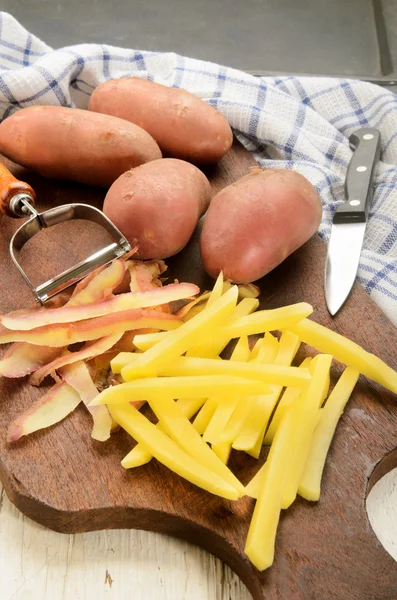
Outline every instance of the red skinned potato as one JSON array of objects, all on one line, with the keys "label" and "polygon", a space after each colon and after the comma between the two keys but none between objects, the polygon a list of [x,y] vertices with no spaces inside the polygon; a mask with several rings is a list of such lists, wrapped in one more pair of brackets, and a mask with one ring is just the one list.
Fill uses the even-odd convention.
[{"label": "red skinned potato", "polygon": [[157,142],[164,153],[170,156],[198,163],[211,163],[219,161],[230,149],[233,139],[232,131],[225,117],[213,107],[186,90],[166,86],[152,82],[131,77],[107,81],[96,88],[90,98],[88,110],[121,117],[145,129]]},{"label": "red skinned potato", "polygon": [[201,216],[206,210],[210,202],[211,192],[209,181],[199,169],[190,163],[176,159],[167,158],[150,162],[135,169],[128,171],[119,177],[110,188],[106,196],[103,209],[106,214],[134,246],[138,245],[137,257],[142,259],[165,258],[176,254],[187,244]]},{"label": "red skinned potato", "polygon": [[78,109],[52,106],[35,106],[20,110],[0,123],[0,153],[17,163],[33,170],[46,177],[75,181],[109,187],[124,171],[150,161],[161,158],[161,152],[157,144],[147,132],[137,126],[112,116],[97,114]]},{"label": "red skinned potato", "polygon": [[249,283],[257,280],[279,265],[283,260],[303,244],[316,232],[321,220],[322,210],[321,201],[316,190],[306,178],[295,172],[288,170],[272,170],[262,171],[258,171],[243,177],[217,194],[212,201],[207,213],[201,235],[200,244],[201,257],[206,271],[214,278],[222,271],[225,278],[237,283]]}]

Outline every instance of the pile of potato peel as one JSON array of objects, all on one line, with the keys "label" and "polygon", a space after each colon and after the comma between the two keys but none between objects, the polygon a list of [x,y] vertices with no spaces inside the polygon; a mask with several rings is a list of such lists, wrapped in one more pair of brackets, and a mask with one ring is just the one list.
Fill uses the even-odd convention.
[{"label": "pile of potato peel", "polygon": [[[93,418],[92,438],[103,442],[117,425],[125,429],[137,443],[122,461],[123,468],[136,468],[155,458],[192,483],[216,495],[235,501],[246,494],[256,499],[245,549],[247,556],[259,570],[267,569],[273,562],[276,532],[281,509],[287,509],[299,495],[309,500],[319,500],[323,468],[337,423],[361,373],[397,393],[397,373],[376,357],[349,340],[309,319],[313,309],[305,302],[270,310],[258,310],[258,290],[254,285],[235,286],[219,276],[212,290],[199,295],[200,290],[193,284],[176,282],[163,286],[164,262],[159,260],[141,261],[119,259],[80,282],[61,306],[7,314],[1,318],[0,343],[13,342],[0,362],[0,374],[7,378],[29,376],[30,384],[39,385],[48,374],[53,376],[55,384],[44,396],[11,424],[8,431],[8,440],[13,443],[25,435],[59,422],[83,402]],[[227,466],[231,450],[243,451],[258,459],[263,444],[271,444],[267,460],[247,486],[243,485]],[[319,353],[295,366],[295,357],[302,342],[313,346]],[[330,394],[330,369],[333,358],[347,365]],[[146,401],[159,421],[155,425],[138,410]],[[222,359],[222,353],[231,340],[237,340],[229,360]],[[264,334],[254,342],[250,336]]]}]

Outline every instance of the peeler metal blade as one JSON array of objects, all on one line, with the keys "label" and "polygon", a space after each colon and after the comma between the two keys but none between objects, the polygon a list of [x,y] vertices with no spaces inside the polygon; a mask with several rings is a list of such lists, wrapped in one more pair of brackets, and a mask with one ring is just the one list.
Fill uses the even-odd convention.
[{"label": "peeler metal blade", "polygon": [[[38,213],[27,199],[15,197],[15,203],[19,202],[19,212],[32,215],[15,233],[10,242],[10,255],[15,265],[32,291],[38,303],[43,304],[50,298],[82,279],[100,266],[106,265],[116,258],[120,258],[132,250],[128,241],[113,223],[98,209],[89,205],[77,203],[60,206]],[[43,229],[48,228],[60,223],[76,219],[81,219],[95,222],[111,234],[115,241],[84,259],[72,267],[62,272],[57,276],[42,283],[35,287],[19,262],[20,252],[26,242]]]}]

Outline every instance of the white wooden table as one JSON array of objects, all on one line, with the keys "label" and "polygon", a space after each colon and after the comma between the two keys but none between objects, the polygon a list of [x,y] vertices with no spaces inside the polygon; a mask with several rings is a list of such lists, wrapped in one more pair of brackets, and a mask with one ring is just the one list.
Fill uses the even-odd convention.
[{"label": "white wooden table", "polygon": [[[115,530],[73,535],[59,534],[44,528],[24,516],[11,504],[0,485],[0,600],[100,600],[104,599],[163,600],[250,600],[251,596],[235,574],[219,560],[192,545],[163,535],[139,531]],[[372,526],[380,541],[397,561],[397,469],[388,474],[374,486],[366,504]]]}]

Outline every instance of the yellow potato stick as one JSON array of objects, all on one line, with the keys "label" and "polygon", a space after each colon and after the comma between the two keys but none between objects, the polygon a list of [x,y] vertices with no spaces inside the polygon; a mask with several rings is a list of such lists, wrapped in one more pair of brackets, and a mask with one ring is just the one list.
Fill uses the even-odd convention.
[{"label": "yellow potato stick", "polygon": [[348,366],[342,374],[326,402],[325,406],[321,411],[320,421],[315,429],[310,451],[298,489],[298,494],[308,500],[315,501],[319,499],[320,495],[322,475],[326,459],[338,422],[351,395],[359,376],[359,372]]},{"label": "yellow potato stick", "polygon": [[134,337],[133,344],[136,348],[142,351],[145,351],[152,347],[164,339],[167,332],[157,332],[155,333],[139,334]]},{"label": "yellow potato stick", "polygon": [[242,362],[247,362],[250,356],[250,352],[248,340],[248,336],[242,336],[238,341],[234,349],[230,358],[231,361]]},{"label": "yellow potato stick", "polygon": [[191,307],[182,318],[183,322],[186,322],[190,320],[200,313],[204,310],[206,306],[206,302],[202,302],[200,303],[196,303],[196,305]]},{"label": "yellow potato stick", "polygon": [[269,470],[267,467],[263,478],[251,521],[245,547],[245,553],[249,559],[258,570],[262,571],[270,567],[274,563],[275,544],[277,529],[281,512],[280,501],[281,492],[280,485],[282,478],[280,473],[279,478],[278,485],[274,485],[273,481],[276,477],[269,478]]},{"label": "yellow potato stick", "polygon": [[[138,443],[124,458],[121,462],[121,464],[125,469],[137,467],[146,464],[152,459],[152,455],[142,444]],[[176,401],[183,414],[189,419],[192,418],[201,407],[205,401],[205,399],[196,399],[184,398]],[[161,423],[155,425],[161,429]]]},{"label": "yellow potato stick", "polygon": [[[264,441],[265,444],[270,445],[274,438],[275,432],[287,410],[300,396],[303,388],[295,387],[287,387],[283,394],[274,414],[271,420],[270,425],[266,433]],[[301,364],[299,368],[309,368],[311,360],[311,358],[307,356]]]},{"label": "yellow potato stick", "polygon": [[[252,362],[240,362],[225,360],[216,360],[212,358],[199,358],[182,356],[174,359],[172,363],[155,367],[155,373],[160,376],[165,377],[186,377],[218,375],[244,377],[246,378],[280,386],[304,386],[310,381],[311,377],[309,370],[295,367],[272,364],[261,364]],[[129,364],[133,365],[140,359],[137,357]],[[124,369],[121,370],[123,375]],[[268,389],[263,392],[267,393]]]},{"label": "yellow potato stick", "polygon": [[206,356],[211,357],[219,354],[230,340],[245,335],[250,335],[264,333],[268,331],[287,329],[291,328],[289,324],[295,323],[312,313],[312,307],[306,303],[300,303],[275,309],[253,312],[237,318],[238,311],[250,305],[244,304],[251,301],[259,304],[257,300],[250,298],[246,298],[239,303],[236,308],[232,318],[224,325],[220,327],[217,333],[217,338],[215,341],[213,331],[209,332],[207,340],[205,339],[186,352],[187,356]]},{"label": "yellow potato stick", "polygon": [[334,358],[348,366],[352,367],[367,377],[379,383],[392,392],[397,393],[397,372],[376,356],[366,351],[356,343],[329,329],[315,322],[308,319],[303,319],[300,323],[287,327],[298,335],[302,342],[309,344],[321,352],[332,354]]},{"label": "yellow potato stick", "polygon": [[311,364],[312,372],[312,379],[309,385],[306,389],[302,391],[302,397],[300,401],[292,406],[289,414],[293,414],[294,418],[294,431],[292,440],[294,452],[291,451],[291,458],[286,475],[286,481],[282,499],[282,508],[287,509],[296,498],[299,484],[301,480],[307,459],[309,454],[314,432],[318,422],[319,412],[323,399],[324,382],[329,376],[329,371],[332,360],[332,355],[320,354],[313,359]]},{"label": "yellow potato stick", "polygon": [[274,361],[275,364],[284,365],[290,365],[295,357],[300,345],[300,341],[298,336],[289,331],[284,331],[281,336],[279,343],[279,349],[276,357]]},{"label": "yellow potato stick", "polygon": [[[200,344],[192,346],[188,351],[186,355],[193,356],[206,356],[210,357],[217,356],[227,345],[232,338],[225,336],[221,340],[219,334],[214,340],[214,332],[210,331],[206,335],[200,334]],[[149,349],[159,342],[165,339],[164,332],[139,334],[134,337],[134,346],[140,350],[145,351]],[[230,318],[230,322],[243,316],[250,314],[256,310],[259,305],[259,301],[253,298],[245,298],[236,306]]]},{"label": "yellow potato stick", "polygon": [[275,309],[255,311],[254,313],[236,320],[233,323],[224,325],[221,329],[220,333],[230,335],[230,339],[244,335],[251,335],[277,330],[292,329],[292,325],[300,321],[312,313],[314,308],[309,304],[304,302]]},{"label": "yellow potato stick", "polygon": [[[204,357],[211,358],[219,355],[232,339],[229,335],[222,335],[218,330],[215,337],[213,331],[210,331],[200,337],[200,343],[190,347],[186,353],[186,356]],[[231,323],[243,316],[247,316],[255,311],[259,305],[259,301],[253,298],[246,298],[237,304],[228,322]]]},{"label": "yellow potato stick", "polygon": [[133,352],[121,352],[115,356],[110,362],[110,366],[113,373],[118,374],[120,373],[122,368],[133,361],[137,355]]},{"label": "yellow potato stick", "polygon": [[204,433],[219,403],[213,398],[208,398],[195,418],[193,422],[193,425],[197,432],[201,435]]},{"label": "yellow potato stick", "polygon": [[120,464],[123,468],[128,469],[136,468],[144,465],[150,462],[153,456],[149,450],[142,444],[138,443],[122,460]]},{"label": "yellow potato stick", "polygon": [[246,451],[257,459],[259,456],[262,442],[269,420],[277,399],[277,395],[273,393],[259,396],[254,400],[253,405],[248,414],[243,426],[233,442],[232,447],[237,450]]},{"label": "yellow potato stick", "polygon": [[[278,401],[281,392],[283,388],[283,384],[271,385],[271,393],[258,397],[246,418],[243,426],[233,442],[233,448],[239,450],[245,451],[257,459],[260,453],[263,440],[270,418]],[[273,352],[272,356],[267,355],[261,350],[258,354],[256,361],[265,361],[269,360],[276,365],[281,366],[289,366],[295,356],[300,344],[298,337],[290,332],[283,332],[280,340],[275,347],[269,347]],[[272,334],[266,334],[264,340],[266,343],[266,336]],[[273,351],[277,352],[276,357]]]},{"label": "yellow potato stick", "polygon": [[151,400],[152,398],[163,397],[173,398],[184,397],[196,398],[213,396],[225,398],[263,393],[268,388],[266,384],[258,380],[233,376],[215,375],[207,376],[181,377],[159,377],[134,380],[107,388],[91,401],[90,406],[105,404],[126,404],[132,401],[141,400]]},{"label": "yellow potato stick", "polygon": [[[247,538],[245,552],[250,560],[259,570],[264,570],[273,564],[276,533],[281,509],[281,500],[285,484],[285,473],[290,460],[290,455],[293,449],[291,442],[291,437],[293,433],[294,420],[287,415],[277,432],[266,462],[255,477],[259,483],[258,499],[256,503]],[[246,488],[246,494],[250,488],[250,483]]]},{"label": "yellow potato stick", "polygon": [[265,462],[246,486],[245,491],[246,495],[255,499],[257,499],[259,494],[260,486],[261,488],[261,483],[264,477],[265,473],[266,462]]},{"label": "yellow potato stick", "polygon": [[199,296],[182,307],[176,314],[180,318],[184,320],[191,318],[189,313],[195,307],[199,307],[201,311],[204,309],[206,302],[210,296],[210,292],[205,292]]},{"label": "yellow potato stick", "polygon": [[144,370],[158,364],[171,362],[177,357],[181,356],[197,339],[203,332],[213,330],[215,326],[223,323],[232,313],[236,305],[238,290],[237,286],[233,286],[229,291],[213,303],[211,307],[207,308],[190,320],[184,323],[178,328],[174,330],[174,335],[166,337],[144,353],[139,355],[131,364],[124,367],[121,371],[122,378],[126,381],[140,376],[140,369]]},{"label": "yellow potato stick", "polygon": [[[204,432],[203,436],[204,440],[213,443],[219,441],[219,437],[235,408],[239,399],[232,399],[227,402],[222,402],[218,404]],[[230,358],[231,361],[247,361],[250,355],[248,340],[247,336],[243,336],[237,342]]]},{"label": "yellow potato stick", "polygon": [[[212,444],[212,449],[213,451],[219,458],[224,464],[227,464],[230,456],[231,450],[231,444],[220,442],[219,442],[215,444]],[[245,488],[244,490],[244,495],[245,493]]]},{"label": "yellow potato stick", "polygon": [[274,413],[264,439],[264,445],[270,445],[273,441],[275,433],[279,425],[287,410],[291,405],[294,402],[300,397],[303,388],[295,387],[288,387],[283,394],[279,403]]},{"label": "yellow potato stick", "polygon": [[220,272],[215,283],[208,300],[206,304],[206,308],[208,308],[212,306],[216,300],[217,300],[222,296],[223,292],[223,287],[224,281],[223,274],[224,273]]},{"label": "yellow potato stick", "polygon": [[257,298],[260,294],[260,289],[254,284],[250,283],[248,284],[242,284],[238,286],[239,288],[239,298],[243,299],[244,298]]},{"label": "yellow potato stick", "polygon": [[229,400],[228,402],[220,402],[217,406],[203,434],[203,440],[212,444],[219,442],[221,434],[238,404],[238,398]]},{"label": "yellow potato stick", "polygon": [[278,339],[269,332],[266,332],[263,338],[260,339],[256,345],[258,347],[257,351],[253,357],[251,357],[253,362],[264,364],[268,363],[273,363],[275,358],[277,355],[279,347]]},{"label": "yellow potato stick", "polygon": [[[228,280],[225,280],[223,284],[223,289],[222,293],[224,294],[225,293],[231,288],[233,284]],[[240,286],[238,286],[239,290],[238,297],[240,299],[244,296],[241,296],[240,291]]]},{"label": "yellow potato stick", "polygon": [[160,422],[165,433],[201,464],[212,471],[221,478],[237,489],[240,496],[245,495],[244,486],[210,448],[195,429],[187,418],[182,412],[174,400],[162,398],[150,401],[150,406]]},{"label": "yellow potato stick", "polygon": [[254,341],[254,343],[251,349],[249,360],[254,360],[257,358],[261,345],[263,338],[258,338],[258,339]]},{"label": "yellow potato stick", "polygon": [[250,411],[255,400],[255,395],[250,397],[245,397],[239,398],[236,407],[219,438],[219,442],[228,443],[232,444],[235,439],[238,435]]},{"label": "yellow potato stick", "polygon": [[214,494],[225,498],[234,500],[239,497],[239,491],[213,472],[198,462],[190,455],[185,452],[179,445],[153,424],[131,404],[125,405],[112,405],[109,409],[113,419],[138,442],[142,443],[153,455],[160,462],[182,477],[194,484]]}]

